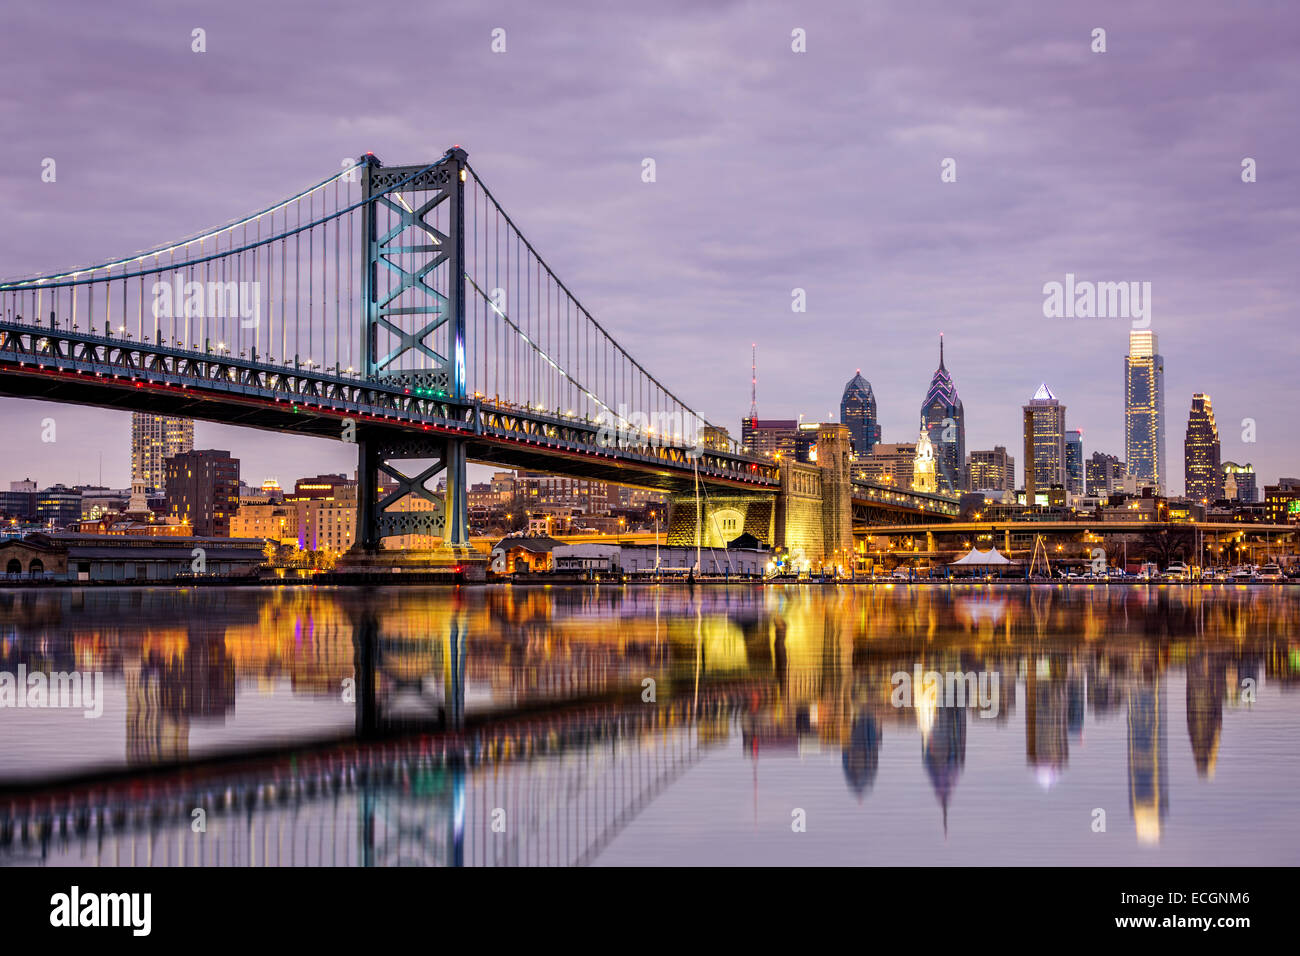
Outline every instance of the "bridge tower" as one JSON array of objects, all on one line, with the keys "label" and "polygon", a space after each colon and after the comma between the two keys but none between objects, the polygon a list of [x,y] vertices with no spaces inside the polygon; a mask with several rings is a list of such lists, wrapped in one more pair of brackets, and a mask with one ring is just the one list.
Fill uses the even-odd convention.
[{"label": "bridge tower", "polygon": [[[369,154],[362,167],[362,372],[366,378],[385,380],[419,394],[463,402],[466,398],[464,185],[467,166],[466,150],[454,146],[435,165],[386,167]],[[359,451],[357,541],[362,552],[375,553],[386,536],[415,534],[440,536],[451,549],[468,549],[466,462],[464,443],[460,439],[403,434],[372,424],[357,427]],[[392,507],[409,495],[427,502],[424,510],[396,510]],[[445,496],[430,490],[426,484],[440,473],[446,474]],[[396,489],[380,498],[381,473],[396,482]],[[433,461],[415,472],[401,462]]]}]

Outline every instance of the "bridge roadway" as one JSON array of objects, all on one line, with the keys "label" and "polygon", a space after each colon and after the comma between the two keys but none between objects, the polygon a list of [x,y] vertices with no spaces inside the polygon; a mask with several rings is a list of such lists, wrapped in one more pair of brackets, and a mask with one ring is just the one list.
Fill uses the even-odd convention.
[{"label": "bridge roadway", "polygon": [[469,460],[682,493],[693,488],[697,471],[700,481],[716,487],[774,492],[780,487],[777,465],[754,457],[706,448],[693,460],[689,447],[663,444],[613,448],[600,423],[475,397],[458,401],[443,395],[414,394],[409,387],[318,369],[268,364],[253,357],[201,352],[76,331],[0,321],[0,395],[188,417],[263,429],[341,440],[346,420],[401,437],[417,433],[465,440]]},{"label": "bridge roadway", "polygon": [[[381,434],[450,437],[465,440],[467,459],[491,464],[644,487],[677,494],[692,493],[696,479],[712,488],[774,495],[781,487],[779,468],[773,461],[708,447],[693,459],[688,446],[651,443],[615,446],[601,423],[500,402],[480,396],[458,401],[444,395],[414,394],[410,387],[321,369],[269,364],[258,357],[207,351],[203,352],[21,322],[0,321],[0,395],[188,417],[234,425],[341,440],[348,420]],[[955,500],[862,482],[853,482],[853,505],[911,516],[956,515]]]}]

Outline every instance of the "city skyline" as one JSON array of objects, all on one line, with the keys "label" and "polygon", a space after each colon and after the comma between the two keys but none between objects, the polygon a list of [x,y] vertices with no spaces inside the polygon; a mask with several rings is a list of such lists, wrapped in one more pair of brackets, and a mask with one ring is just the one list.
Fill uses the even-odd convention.
[{"label": "city skyline", "polygon": [[[669,4],[655,15],[598,10],[552,17],[521,4],[497,11],[510,36],[507,54],[490,53],[492,22],[475,11],[449,10],[439,27],[455,38],[440,69],[461,69],[481,79],[458,99],[423,105],[420,115],[376,110],[365,68],[344,55],[346,42],[381,42],[377,35],[323,36],[287,81],[273,68],[282,45],[304,51],[292,3],[269,10],[257,31],[223,10],[207,11],[208,52],[189,51],[189,24],[165,17],[128,28],[92,4],[60,17],[18,10],[4,40],[12,49],[69,49],[66,76],[20,73],[21,56],[0,57],[4,78],[31,94],[10,110],[17,161],[0,173],[0,208],[15,227],[0,238],[0,273],[15,275],[110,257],[227,221],[319,178],[365,148],[394,163],[427,158],[460,141],[593,313],[685,399],[719,425],[738,426],[750,343],[759,345],[759,416],[826,418],[848,373],[861,366],[879,401],[883,441],[910,441],[935,332],[947,333],[949,366],[970,409],[967,448],[1016,447],[1021,397],[1046,379],[1065,397],[1092,450],[1124,456],[1119,370],[1127,319],[1045,319],[1042,287],[1071,273],[1092,281],[1150,281],[1172,409],[1200,391],[1215,395],[1225,460],[1251,461],[1265,482],[1295,472],[1300,426],[1285,411],[1296,350],[1287,325],[1300,285],[1286,253],[1297,230],[1293,124],[1282,122],[1297,85],[1285,66],[1298,26],[1190,2],[1179,18],[1102,2],[1083,15],[1012,2],[992,12],[948,11],[944,28],[898,11],[791,12],[776,4],[710,12]],[[97,480],[101,451],[106,485],[128,484],[128,413],[10,400],[0,434],[38,484]],[[231,448],[253,479],[355,468],[351,448],[197,423],[196,446]],[[295,114],[233,94],[230,76],[282,82]],[[129,103],[146,94],[183,134],[165,137]],[[540,119],[533,97],[577,98],[583,108]],[[1093,21],[1107,23],[1110,50],[1090,52]],[[789,49],[793,26],[807,30],[807,53]],[[1242,158],[1258,161],[1258,182],[1241,182]],[[57,182],[41,182],[42,158],[58,160]],[[45,417],[59,423],[57,442],[39,441]],[[681,356],[703,356],[711,374],[695,375]],[[786,196],[765,188],[776,177],[800,184]],[[941,161],[956,158],[957,181],[941,182]],[[791,312],[791,290],[806,292],[807,312]],[[657,160],[656,182],[640,179],[645,157]],[[382,35],[397,56],[415,39]],[[1254,420],[1257,443],[1240,441],[1245,418]],[[607,80],[597,89],[576,78],[595,72]],[[528,91],[515,82],[521,67],[535,80]],[[198,97],[206,104],[200,119],[186,106]],[[135,175],[146,154],[151,176]]]}]

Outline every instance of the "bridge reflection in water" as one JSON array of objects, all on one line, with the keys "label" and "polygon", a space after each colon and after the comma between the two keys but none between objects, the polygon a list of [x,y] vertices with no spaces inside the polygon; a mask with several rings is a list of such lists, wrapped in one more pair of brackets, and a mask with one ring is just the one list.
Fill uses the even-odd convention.
[{"label": "bridge reflection in water", "polygon": [[[1268,688],[1272,734],[1290,711],[1273,686],[1294,687],[1300,668],[1297,602],[1286,589],[1123,587],[838,588],[592,588],[176,590],[0,592],[9,630],[0,639],[0,669],[102,669],[113,687],[102,720],[125,728],[125,758],[90,747],[71,769],[32,755],[41,749],[77,751],[82,715],[43,711],[27,744],[0,739],[0,863],[127,865],[578,865],[597,861],[667,790],[682,790],[715,831],[738,823],[718,776],[739,757],[753,767],[753,828],[768,818],[759,781],[811,780],[829,760],[854,804],[892,799],[906,771],[907,802],[882,825],[917,841],[1021,822],[1032,829],[1043,806],[1032,793],[1126,779],[1129,844],[1168,841],[1172,788],[1213,782],[1227,719],[1254,717],[1243,687]],[[999,688],[994,713],[980,699],[896,701],[897,673],[981,673]],[[1279,743],[1240,724],[1232,743],[1247,764]],[[1240,787],[1185,813],[1251,815]],[[969,753],[1002,754],[995,779],[966,785]],[[1018,759],[996,740],[1008,731],[1024,735]],[[642,700],[643,679],[655,680],[656,701]],[[1275,769],[1283,782],[1297,776],[1293,762]],[[194,810],[206,813],[206,832],[194,833]],[[1092,746],[1093,766],[1081,748],[1086,724]],[[929,811],[913,789],[930,791]]]},{"label": "bridge reflection in water", "polygon": [[[680,706],[622,716],[594,712],[505,727],[464,740],[427,738],[334,751],[260,768],[45,795],[11,807],[0,819],[0,860],[10,864],[125,866],[221,866],[306,865],[341,866],[582,865],[592,861],[655,797],[698,761],[702,749],[698,726],[681,723]],[[195,832],[194,809],[204,809],[204,832]],[[713,698],[706,707],[726,706]]]}]

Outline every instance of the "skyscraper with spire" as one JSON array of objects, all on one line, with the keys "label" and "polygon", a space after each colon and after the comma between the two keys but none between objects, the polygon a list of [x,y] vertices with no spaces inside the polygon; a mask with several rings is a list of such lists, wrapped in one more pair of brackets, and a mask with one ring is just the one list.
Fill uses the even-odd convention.
[{"label": "skyscraper with spire", "polygon": [[875,444],[881,440],[881,430],[878,423],[876,402],[871,385],[858,371],[844,387],[840,408],[840,422],[849,427],[854,453],[860,458],[870,453]]},{"label": "skyscraper with spire", "polygon": [[751,346],[751,405],[748,417],[742,419],[742,445],[751,453],[776,459],[795,460],[798,420],[761,420],[757,418],[756,383],[756,345]]},{"label": "skyscraper with spire", "polygon": [[921,426],[928,434],[934,449],[936,468],[937,490],[941,493],[955,494],[965,489],[965,442],[964,409],[953,380],[945,365],[943,336],[940,332],[939,366],[934,374],[921,409]]}]

